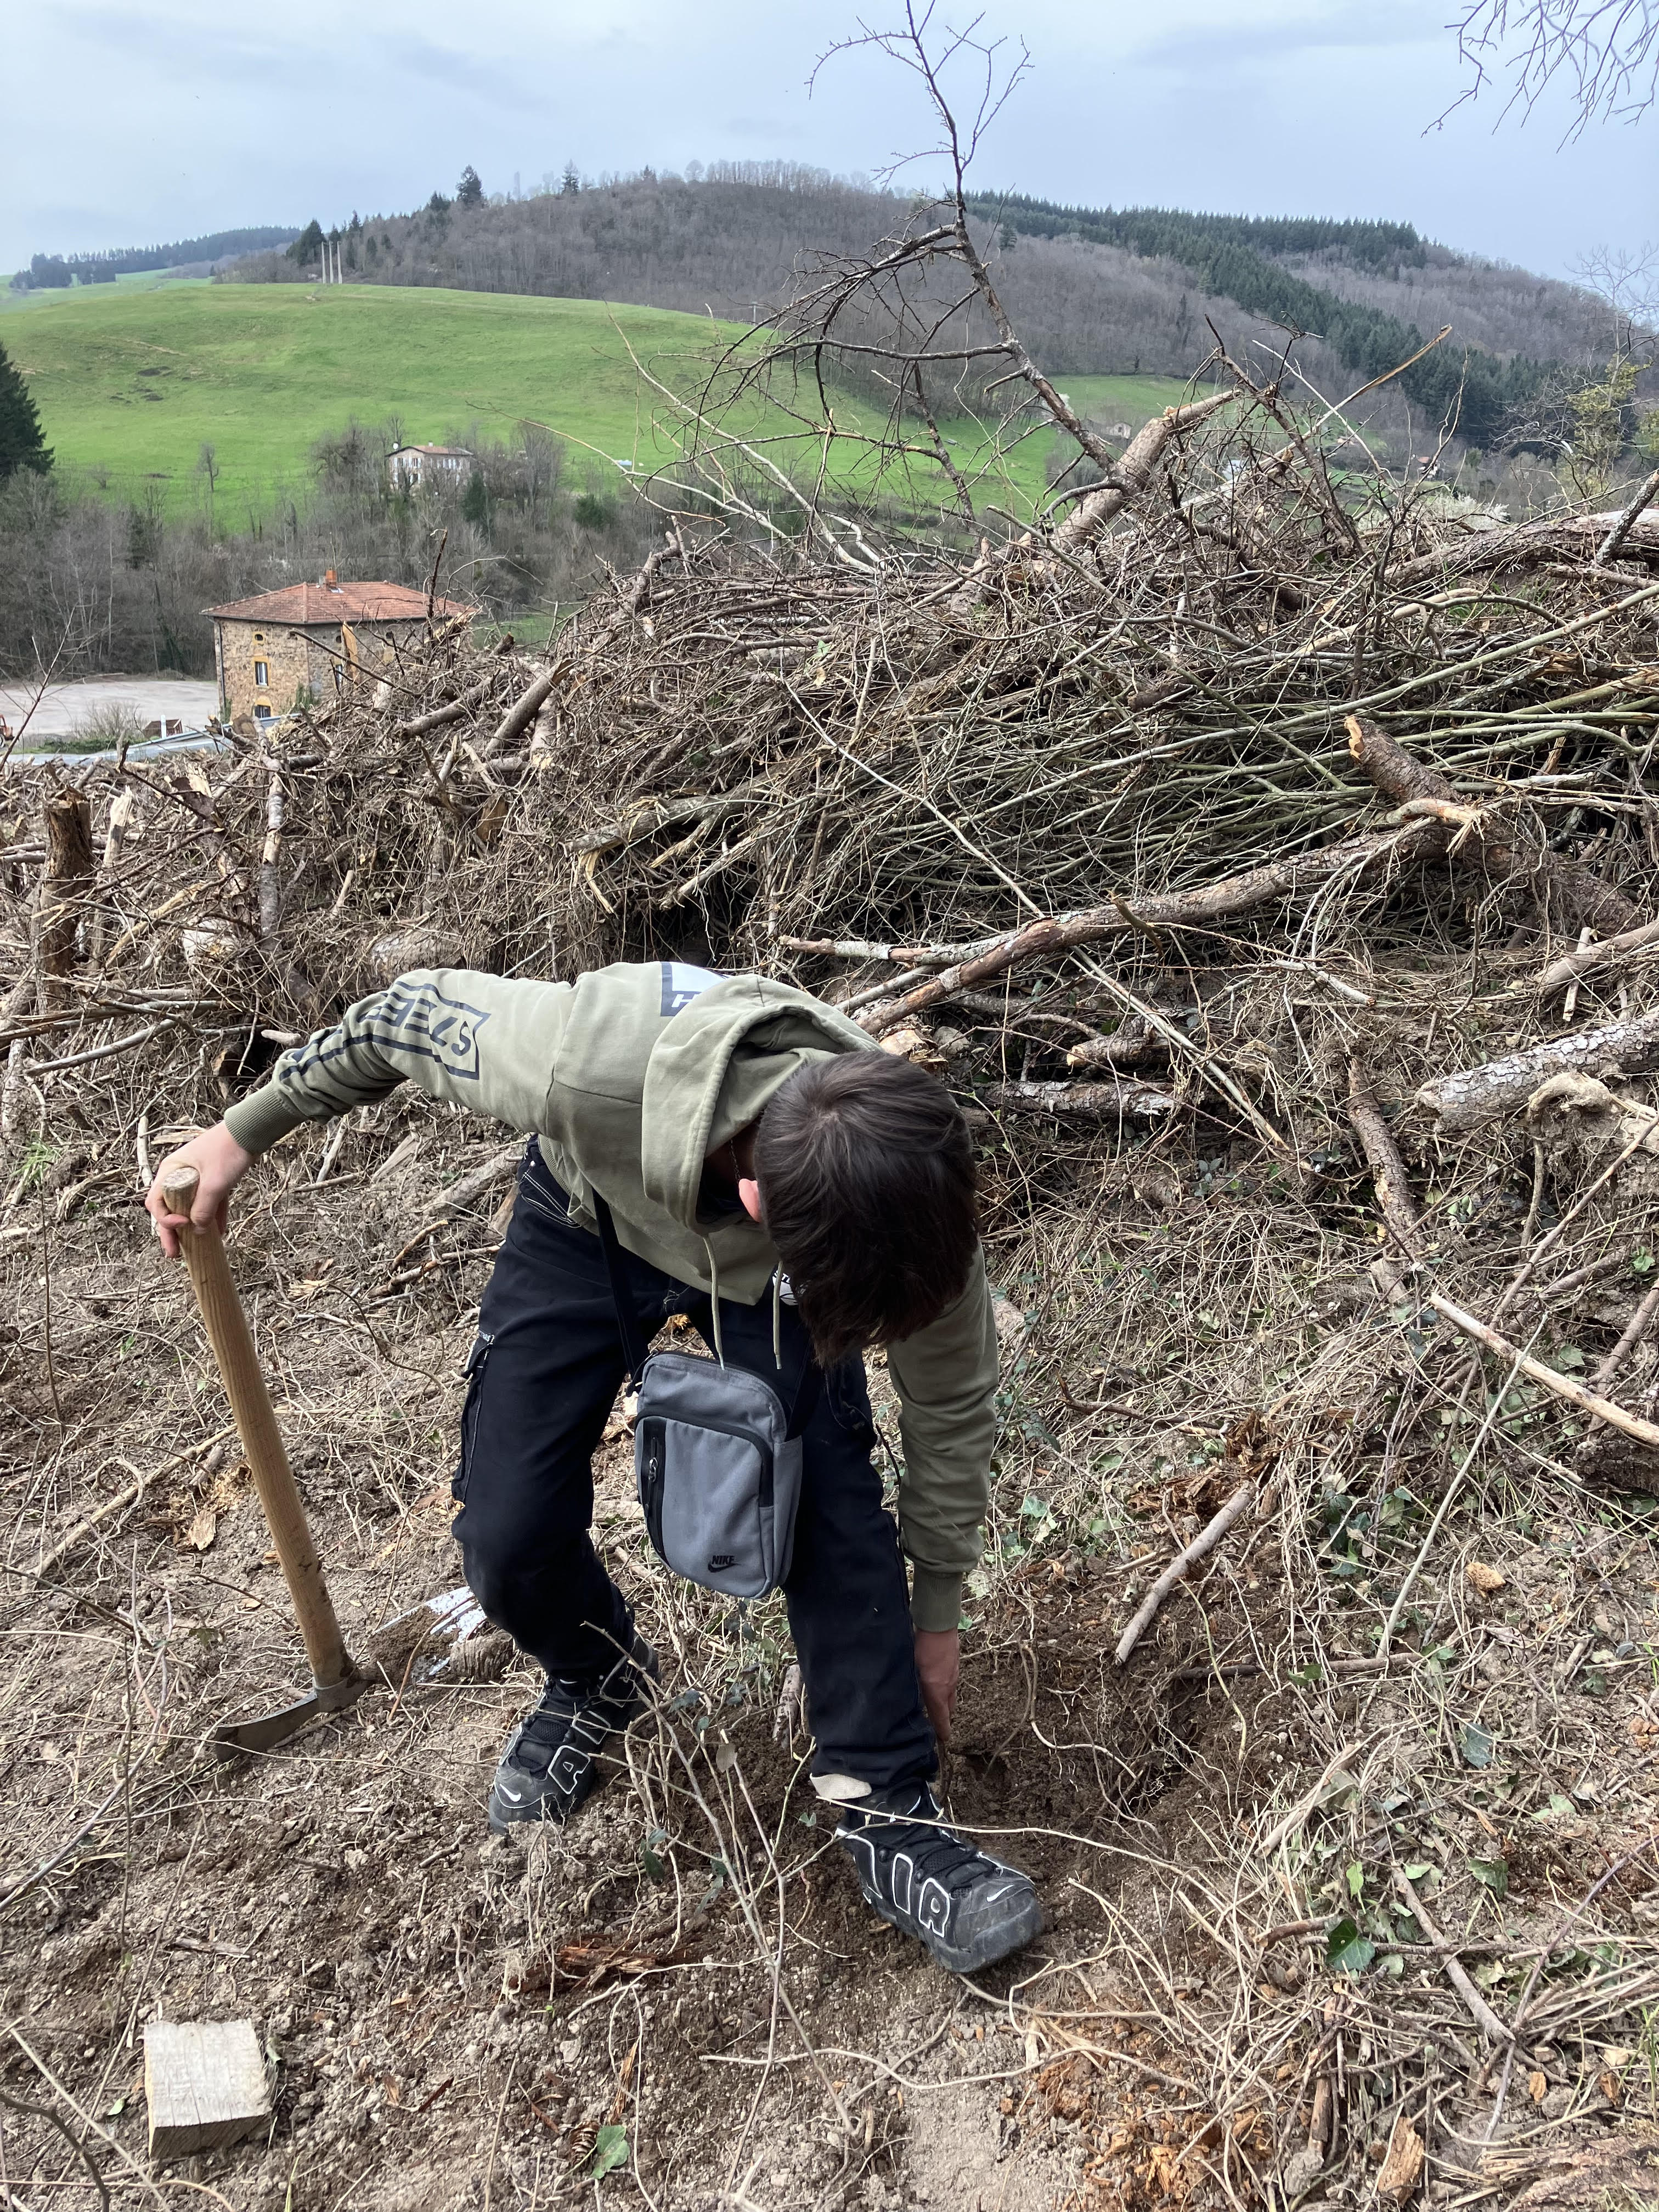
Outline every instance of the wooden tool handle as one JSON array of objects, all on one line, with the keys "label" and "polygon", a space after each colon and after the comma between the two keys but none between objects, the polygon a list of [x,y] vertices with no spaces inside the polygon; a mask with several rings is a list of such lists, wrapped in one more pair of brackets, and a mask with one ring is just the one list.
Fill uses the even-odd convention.
[{"label": "wooden tool handle", "polygon": [[[315,1681],[325,1687],[343,1681],[352,1671],[324,1577],[321,1563],[283,1445],[246,1318],[216,1227],[202,1233],[189,1228],[180,1233],[180,1246],[292,1599]],[[199,1183],[195,1168],[183,1165],[167,1176],[161,1194],[169,1212],[188,1216]]]}]

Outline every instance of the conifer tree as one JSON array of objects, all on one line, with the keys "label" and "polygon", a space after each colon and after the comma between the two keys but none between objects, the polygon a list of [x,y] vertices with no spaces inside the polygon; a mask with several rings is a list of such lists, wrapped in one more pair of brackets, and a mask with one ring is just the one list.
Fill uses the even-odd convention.
[{"label": "conifer tree", "polygon": [[23,378],[0,344],[0,482],[5,481],[22,466],[44,475],[52,468],[53,455],[45,444],[37,410]]}]

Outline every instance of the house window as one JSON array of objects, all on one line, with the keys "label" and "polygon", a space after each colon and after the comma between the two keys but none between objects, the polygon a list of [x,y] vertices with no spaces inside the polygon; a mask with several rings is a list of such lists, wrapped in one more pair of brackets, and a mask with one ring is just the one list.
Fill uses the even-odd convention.
[{"label": "house window", "polygon": [[266,702],[259,702],[255,705],[253,711],[255,720],[261,723],[266,722],[275,719],[270,707]]},{"label": "house window", "polygon": [[253,678],[256,687],[267,688],[269,684],[268,663],[262,659],[255,659],[253,665]]}]

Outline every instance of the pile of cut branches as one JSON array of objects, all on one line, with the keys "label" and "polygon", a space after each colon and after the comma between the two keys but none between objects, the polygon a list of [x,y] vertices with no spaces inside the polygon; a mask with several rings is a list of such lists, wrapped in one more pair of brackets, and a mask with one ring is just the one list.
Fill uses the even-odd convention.
[{"label": "pile of cut branches", "polygon": [[[1611,1528],[1632,1543],[1659,1466],[1652,1207],[1659,1059],[1659,817],[1648,770],[1659,727],[1659,525],[1577,514],[1516,526],[1425,492],[1340,485],[1270,393],[1236,391],[1154,422],[1063,526],[954,562],[938,553],[752,556],[682,512],[646,568],[586,606],[538,663],[439,624],[375,685],[185,763],[12,774],[0,799],[5,1209],[28,1477],[15,1559],[58,1561],[65,1510],[33,1474],[53,1449],[34,1248],[133,1188],[167,1133],[211,1119],[294,1039],[410,967],[470,965],[561,977],[606,960],[678,957],[788,976],[945,1078],[975,1121],[994,1276],[1009,1303],[1008,1425],[976,1609],[1000,1619],[1038,1565],[1100,1575],[1105,1649],[1146,1595],[1133,1559],[1171,1568],[1121,1662],[1273,1712],[1284,1753],[1221,1779],[1197,1825],[1214,1850],[1170,1875],[1195,1944],[1243,1994],[1183,2044],[1182,2082],[1225,2124],[1210,2150],[1230,2192],[1295,2172],[1294,2195],[1378,2136],[1465,2186],[1471,2128],[1500,2147],[1520,2127],[1505,2096],[1597,2095],[1572,2049],[1624,2048],[1659,1986],[1646,1929],[1648,1788],[1595,1733],[1632,1715],[1611,1698],[1560,1752],[1559,1707],[1595,1666],[1616,1685],[1648,1632],[1608,1567],[1589,1623],[1500,1617],[1527,1528]],[[1541,1788],[1619,1870],[1574,1905],[1499,1906]],[[414,1297],[479,1250],[466,1208],[507,1171],[493,1152],[470,1187],[386,1279]],[[1192,2014],[1172,1958],[1120,1911],[1092,1974],[1156,1971],[1176,2025]],[[1021,2000],[1043,2051],[1076,2050],[1080,1997]],[[1424,1764],[1457,1848],[1425,1888]],[[1507,1650],[1543,1671],[1527,1718],[1497,1695]],[[1508,1942],[1526,1960],[1512,1990],[1484,1969]]]}]

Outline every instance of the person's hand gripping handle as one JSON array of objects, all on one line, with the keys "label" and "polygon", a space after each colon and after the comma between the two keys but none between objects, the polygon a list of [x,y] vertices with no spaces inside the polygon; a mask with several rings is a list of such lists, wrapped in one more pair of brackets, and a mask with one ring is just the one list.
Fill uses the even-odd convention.
[{"label": "person's hand gripping handle", "polygon": [[[325,1688],[347,1680],[353,1673],[323,1576],[321,1564],[281,1437],[216,1221],[173,1235],[181,1249],[288,1585],[316,1684]],[[169,1163],[158,1180],[160,1202],[172,1220],[191,1221],[200,1182],[197,1167],[185,1160]]]}]

